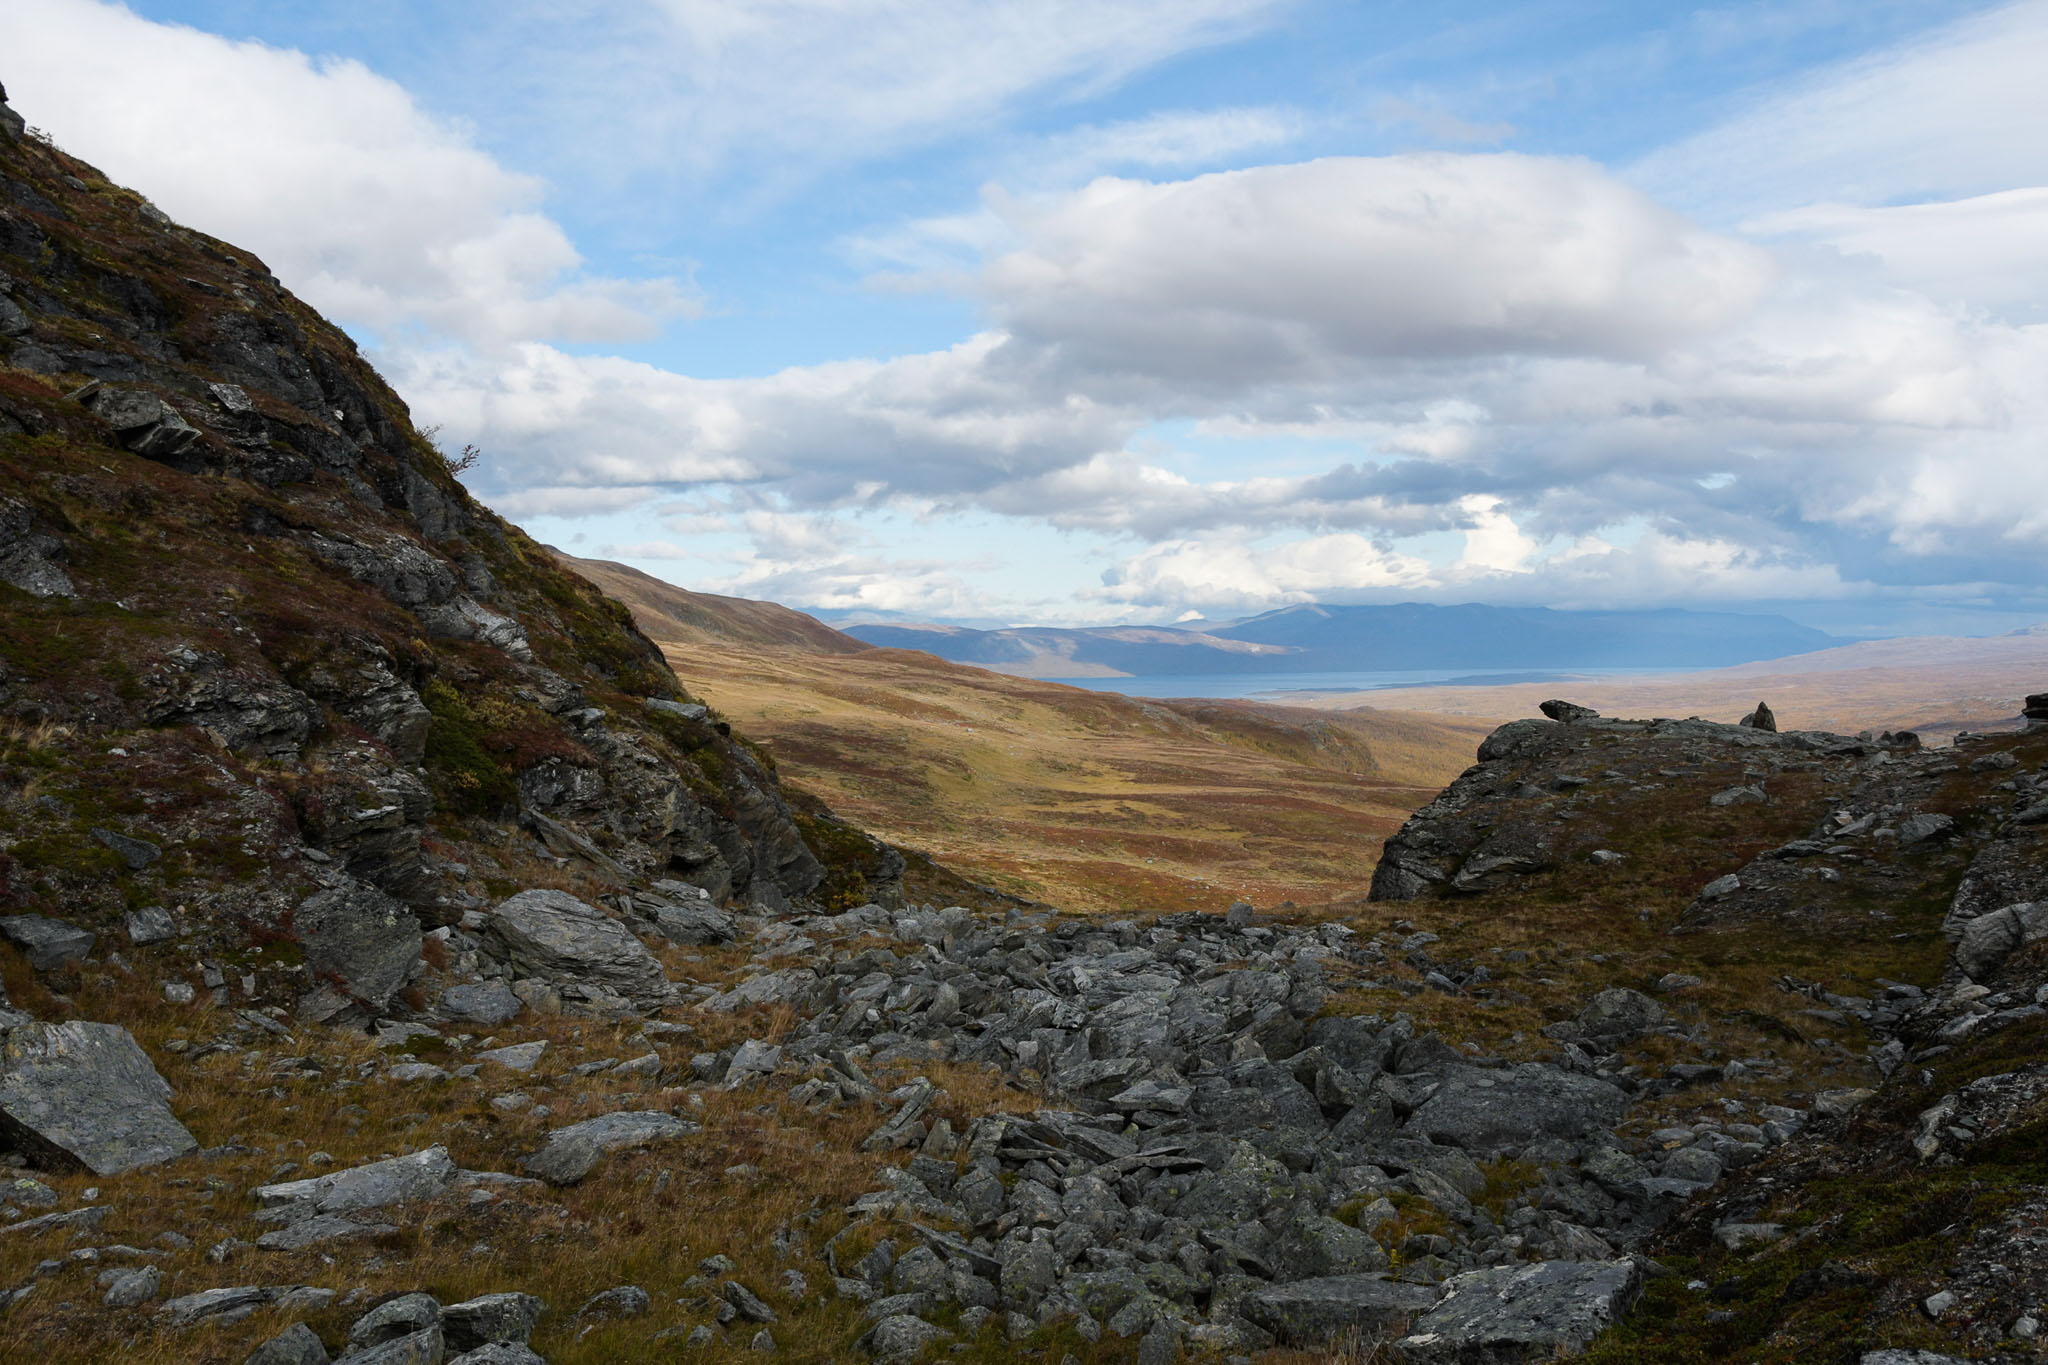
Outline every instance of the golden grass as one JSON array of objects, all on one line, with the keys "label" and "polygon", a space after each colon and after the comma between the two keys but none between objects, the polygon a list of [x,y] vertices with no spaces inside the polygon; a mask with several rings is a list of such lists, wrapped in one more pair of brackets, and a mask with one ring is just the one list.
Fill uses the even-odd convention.
[{"label": "golden grass", "polygon": [[[47,1174],[65,1209],[79,1206],[88,1187],[111,1212],[86,1243],[157,1249],[166,1231],[192,1243],[159,1256],[166,1298],[231,1284],[307,1284],[370,1296],[424,1289],[444,1301],[517,1288],[551,1303],[533,1345],[558,1365],[672,1358],[681,1341],[651,1342],[656,1332],[709,1320],[699,1291],[684,1288],[701,1258],[720,1252],[783,1319],[770,1328],[785,1358],[803,1363],[845,1360],[866,1324],[856,1303],[836,1299],[815,1250],[846,1223],[843,1207],[875,1186],[878,1157],[858,1148],[885,1112],[869,1104],[818,1112],[786,1103],[787,1075],[737,1092],[571,1074],[579,1063],[646,1052],[637,1024],[562,1017],[523,1018],[494,1041],[550,1040],[539,1067],[522,1078],[487,1065],[477,1081],[341,1084],[376,1059],[370,1038],[318,1029],[243,1038],[257,1053],[196,1055],[236,1021],[214,1005],[169,1006],[147,954],[133,977],[99,965],[87,967],[67,999],[58,999],[7,953],[0,960],[12,998],[43,1016],[121,1020],[136,1035],[175,1090],[174,1110],[204,1147],[229,1150],[127,1175]],[[703,1124],[701,1135],[610,1158],[576,1188],[521,1190],[472,1208],[465,1192],[385,1212],[397,1233],[300,1254],[239,1248],[222,1265],[208,1262],[206,1249],[231,1236],[250,1243],[267,1227],[255,1221],[251,1188],[445,1143],[464,1168],[509,1171],[557,1125],[620,1108],[666,1110]],[[367,1302],[305,1314],[266,1309],[241,1324],[162,1328],[141,1313],[100,1310],[93,1278],[102,1267],[141,1263],[115,1258],[61,1269],[0,1319],[0,1359],[236,1362],[298,1317],[335,1343]],[[938,1063],[875,1069],[882,1086],[926,1074],[948,1093],[934,1108],[961,1132],[977,1113],[1038,1109],[1043,1101],[981,1067]],[[733,1017],[682,1012],[691,1035],[657,1040],[669,1077],[685,1074],[689,1053],[749,1037],[783,1037],[796,1020],[786,1008]],[[0,1286],[21,1285],[81,1238],[60,1231],[0,1237]],[[640,1284],[654,1299],[647,1316],[583,1333],[573,1313],[590,1296],[622,1283]],[[488,1096],[517,1088],[553,1109],[549,1116],[492,1110]],[[739,1322],[701,1359],[742,1359],[756,1327]],[[453,1068],[486,1041],[463,1048],[414,1048],[418,1057]],[[1014,1348],[1018,1359],[1062,1358],[1065,1336]],[[801,1301],[782,1290],[782,1271],[800,1269],[811,1286]],[[794,1229],[802,1259],[778,1256],[773,1235]],[[727,975],[730,952],[707,956],[708,975]]]},{"label": "golden grass", "polygon": [[1362,894],[1384,838],[1466,764],[1485,726],[1398,714],[1330,715],[1250,703],[1150,702],[999,675],[896,649],[831,656],[699,642],[664,646],[684,683],[773,753],[780,775],[884,839],[928,853],[961,874],[1012,893],[1088,911],[1216,909],[1240,898],[1262,905],[1319,903]]}]

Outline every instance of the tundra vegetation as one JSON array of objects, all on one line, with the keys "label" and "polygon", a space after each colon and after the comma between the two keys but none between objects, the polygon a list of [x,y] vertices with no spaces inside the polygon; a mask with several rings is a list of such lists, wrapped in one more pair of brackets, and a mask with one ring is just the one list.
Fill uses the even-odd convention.
[{"label": "tundra vegetation", "polygon": [[[1929,749],[1908,733],[1844,735],[1692,720],[1609,720],[1565,703],[1491,731],[1464,772],[1430,769],[1448,732],[1402,721],[1361,729],[1230,707],[1092,708],[940,673],[947,691],[917,705],[901,659],[846,652],[838,688],[791,671],[761,680],[762,745],[737,730],[744,652],[687,659],[687,688],[624,606],[466,496],[452,465],[350,344],[240,250],[183,227],[61,150],[0,118],[0,1228],[0,1353],[10,1359],[187,1361],[1064,1360],[1854,1360],[2035,1359],[2048,1275],[2046,731],[2028,726]],[[820,718],[791,720],[807,686],[871,717],[893,698],[914,747],[855,770]],[[946,811],[984,777],[1029,786],[1019,810]],[[1013,765],[964,741],[992,716],[1005,745],[1044,737]],[[1258,864],[1328,839],[1330,871]],[[1278,772],[1313,794],[1258,818]],[[1177,860],[1155,879],[1090,873],[1145,857]],[[1130,842],[1060,864],[1047,848],[1102,842],[1117,827]],[[1037,860],[994,857],[1007,818]]]}]

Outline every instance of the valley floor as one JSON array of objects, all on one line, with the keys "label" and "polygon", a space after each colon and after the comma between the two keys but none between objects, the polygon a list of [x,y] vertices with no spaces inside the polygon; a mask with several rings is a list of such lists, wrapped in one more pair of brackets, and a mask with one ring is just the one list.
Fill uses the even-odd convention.
[{"label": "valley floor", "polygon": [[660,620],[641,616],[684,682],[773,754],[784,781],[818,796],[859,826],[1009,893],[1077,910],[1220,909],[1232,902],[1316,904],[1363,896],[1382,839],[1465,764],[1487,725],[1397,712],[1322,713],[1232,702],[1147,702],[1001,675],[895,649],[832,656],[702,641],[665,642]]}]

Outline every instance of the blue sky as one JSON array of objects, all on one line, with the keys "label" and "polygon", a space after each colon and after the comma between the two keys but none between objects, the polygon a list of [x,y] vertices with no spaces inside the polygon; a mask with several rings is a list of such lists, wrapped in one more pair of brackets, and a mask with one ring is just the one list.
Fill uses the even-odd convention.
[{"label": "blue sky", "polygon": [[349,328],[444,442],[484,448],[473,490],[551,542],[703,588],[845,613],[995,623],[1149,621],[1242,614],[1295,601],[1457,600],[1768,608],[1843,632],[1991,631],[2046,618],[2048,373],[2048,3],[1376,4],[1270,0],[648,0],[635,4],[22,0],[0,15],[1,78],[27,118],[186,222],[260,251],[290,286]]}]

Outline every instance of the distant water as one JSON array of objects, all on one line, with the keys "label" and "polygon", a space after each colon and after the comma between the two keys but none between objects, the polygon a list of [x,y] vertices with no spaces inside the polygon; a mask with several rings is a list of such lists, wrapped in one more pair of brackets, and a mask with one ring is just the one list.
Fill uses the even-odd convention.
[{"label": "distant water", "polygon": [[1047,680],[1077,687],[1144,698],[1205,698],[1283,701],[1302,694],[1396,689],[1440,685],[1503,685],[1523,683],[1568,683],[1618,677],[1650,676],[1686,670],[1663,666],[1657,667],[1598,667],[1553,671],[1507,670],[1423,670],[1257,673],[1118,678],[1055,678]]}]

